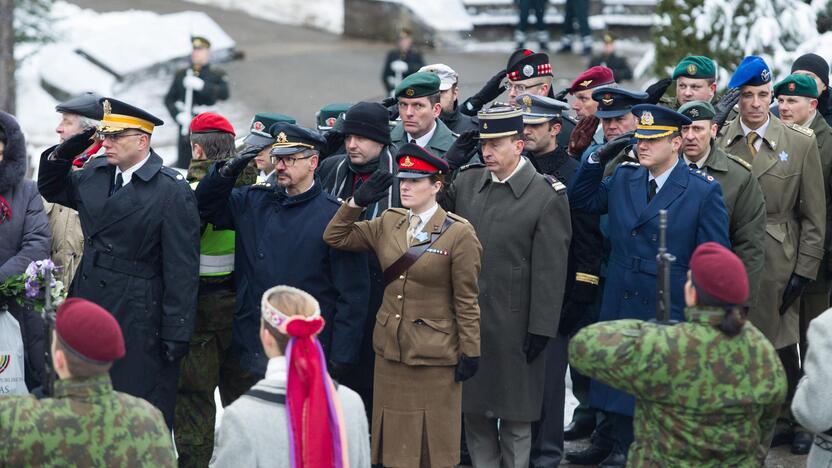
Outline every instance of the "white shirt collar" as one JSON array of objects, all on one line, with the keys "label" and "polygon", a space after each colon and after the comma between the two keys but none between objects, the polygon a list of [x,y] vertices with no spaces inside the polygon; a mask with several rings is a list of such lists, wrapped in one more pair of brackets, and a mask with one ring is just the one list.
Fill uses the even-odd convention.
[{"label": "white shirt collar", "polygon": [[[417,232],[421,231],[424,226],[426,226],[429,221],[437,211],[439,206],[436,202],[432,207],[422,213],[415,214],[420,217],[420,222],[416,229],[416,233]],[[412,210],[409,210],[408,215],[408,220],[414,214]]]},{"label": "white shirt collar", "polygon": [[771,116],[769,115],[765,123],[757,129],[753,130],[746,126],[741,117],[740,120],[741,129],[743,130],[743,135],[746,136],[752,131],[758,134],[759,136],[754,144],[756,150],[759,150],[762,144],[763,138],[769,125],[771,121]]},{"label": "white shirt collar", "polygon": [[[424,135],[420,137],[415,139],[417,144],[425,149],[433,136],[438,126],[434,118],[432,129]],[[405,132],[406,134],[408,144],[413,138],[409,133]]]},{"label": "white shirt collar", "polygon": [[[705,156],[695,163],[697,167],[701,169],[705,164],[710,154],[706,154]],[[686,165],[689,166],[692,161],[688,159],[688,157],[683,155],[683,158]]]},{"label": "white shirt collar", "polygon": [[150,156],[150,152],[148,152],[144,159],[143,159],[128,169],[123,172],[117,165],[114,177],[114,181],[118,174],[122,174],[122,186],[125,186],[130,183],[133,174],[146,164]]},{"label": "white shirt collar", "polygon": [[287,362],[285,356],[279,356],[270,359],[268,362],[265,377],[266,379],[275,381],[279,384],[285,385],[287,380]]},{"label": "white shirt collar", "polygon": [[507,177],[503,180],[499,180],[495,173],[492,172],[491,175],[492,181],[498,183],[505,183],[512,177],[524,166],[526,162],[526,158],[521,156],[517,165],[513,172]]},{"label": "white shirt collar", "polygon": [[648,180],[656,180],[657,188],[656,192],[660,191],[665,182],[666,182],[675,166],[668,169],[663,173],[656,177],[648,172]]}]

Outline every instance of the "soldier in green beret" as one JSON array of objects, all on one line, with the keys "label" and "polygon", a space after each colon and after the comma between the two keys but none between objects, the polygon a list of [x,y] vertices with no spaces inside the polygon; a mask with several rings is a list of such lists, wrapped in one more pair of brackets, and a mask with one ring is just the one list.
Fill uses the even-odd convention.
[{"label": "soldier in green beret", "polygon": [[703,56],[687,56],[678,63],[673,72],[671,78],[676,81],[676,107],[692,101],[704,101],[711,102],[715,96],[716,88],[716,68],[714,62],[710,58]]},{"label": "soldier in green beret", "polygon": [[395,96],[398,101],[398,108],[401,122],[395,126],[391,132],[391,139],[394,146],[400,148],[407,143],[415,143],[439,157],[443,157],[457,137],[439,118],[441,113],[440,94],[440,78],[436,74],[428,72],[417,72],[404,79],[395,89]]},{"label": "soldier in green beret", "polygon": [[[773,89],[778,102],[780,117],[783,122],[796,124],[811,129],[816,138],[822,165],[827,210],[826,219],[825,255],[819,268],[816,280],[808,286],[800,302],[799,319],[800,345],[800,354],[804,357],[807,350],[806,333],[810,322],[830,306],[829,297],[832,282],[830,250],[832,246],[830,231],[832,227],[832,195],[829,190],[832,179],[832,130],[818,110],[818,89],[816,81],[811,76],[803,74],[792,74],[776,84]],[[798,428],[792,442],[792,453],[806,454],[812,446],[813,435]],[[783,363],[787,369],[797,373],[800,367],[796,353],[791,353],[792,360]]]},{"label": "soldier in green beret", "polygon": [[736,156],[728,154],[713,143],[716,133],[716,125],[713,121],[716,109],[707,101],[691,101],[681,106],[678,111],[691,119],[692,123],[682,127],[683,146],[682,150],[684,162],[692,168],[714,177],[720,184],[729,218],[729,236],[733,250],[743,262],[749,279],[750,291],[748,304],[753,305],[758,291],[760,275],[762,271],[765,258],[765,226],[766,214],[764,197],[758,182],[751,172],[751,164]]}]

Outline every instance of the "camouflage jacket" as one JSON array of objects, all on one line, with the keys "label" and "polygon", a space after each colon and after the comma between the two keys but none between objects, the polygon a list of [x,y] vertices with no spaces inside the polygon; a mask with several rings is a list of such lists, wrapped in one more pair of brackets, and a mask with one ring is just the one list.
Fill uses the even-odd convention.
[{"label": "camouflage jacket", "polygon": [[175,467],[176,463],[171,436],[159,411],[146,401],[113,390],[108,374],[85,379],[55,381],[54,398],[38,400],[30,396],[0,398],[0,466],[12,466],[159,467]]},{"label": "camouflage jacket", "polygon": [[581,330],[569,343],[569,363],[579,372],[634,395],[637,401],[634,418],[635,441],[630,448],[628,466],[636,467],[653,466],[696,467],[715,466],[761,467],[766,454],[779,407],[786,397],[786,377],[776,351],[767,339],[749,322],[738,336],[731,338],[712,325],[718,323],[723,315],[723,310],[689,308],[684,311],[688,322],[670,326],[630,319],[596,323]]}]

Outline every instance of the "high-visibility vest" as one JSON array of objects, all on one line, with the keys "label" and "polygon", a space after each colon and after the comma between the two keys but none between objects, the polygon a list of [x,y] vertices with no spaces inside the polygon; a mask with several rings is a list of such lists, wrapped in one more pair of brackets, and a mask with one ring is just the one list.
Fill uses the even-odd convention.
[{"label": "high-visibility vest", "polygon": [[[208,223],[202,235],[200,242],[200,259],[199,272],[200,276],[206,276],[213,277],[230,275],[234,270],[235,231],[231,230],[214,230],[214,226]],[[191,186],[194,190],[199,182],[192,182]]]}]

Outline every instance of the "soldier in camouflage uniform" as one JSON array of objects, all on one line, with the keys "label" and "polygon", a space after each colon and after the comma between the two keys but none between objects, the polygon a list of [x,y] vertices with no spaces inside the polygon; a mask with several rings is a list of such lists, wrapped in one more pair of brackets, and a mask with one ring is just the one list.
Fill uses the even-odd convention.
[{"label": "soldier in camouflage uniform", "polygon": [[758,467],[764,462],[780,405],[786,397],[786,378],[775,349],[762,333],[749,323],[741,306],[747,299],[749,286],[742,261],[728,249],[712,241],[699,245],[691,258],[685,292],[687,322],[674,325],[629,319],[598,323],[582,329],[569,344],[570,364],[581,372],[634,395],[637,400],[634,425],[635,439],[629,451],[628,466],[725,466]]},{"label": "soldier in camouflage uniform", "polygon": [[[125,345],[118,323],[110,313],[93,303],[81,298],[69,298],[58,309],[55,328],[52,338],[52,360],[54,368],[61,380],[54,384],[54,397],[38,400],[31,396],[4,397],[0,402],[0,466],[92,466],[173,467],[176,462],[171,436],[160,411],[144,400],[113,390],[108,371],[113,362],[125,355]],[[91,331],[96,339],[89,339]]]}]

